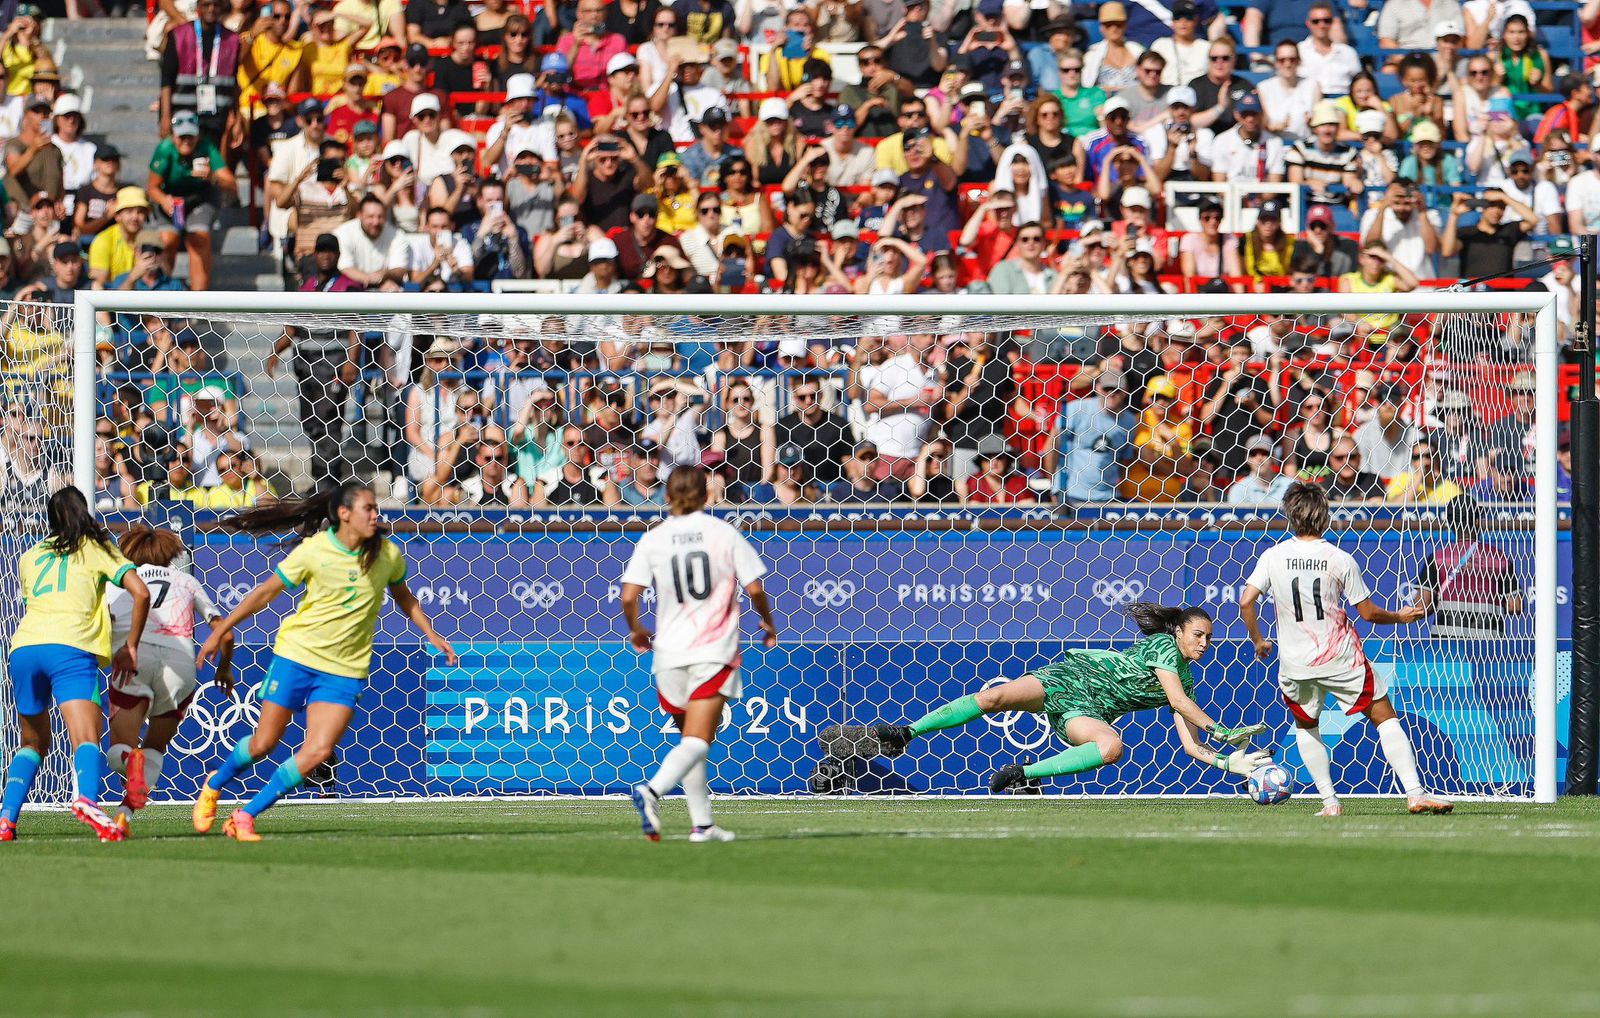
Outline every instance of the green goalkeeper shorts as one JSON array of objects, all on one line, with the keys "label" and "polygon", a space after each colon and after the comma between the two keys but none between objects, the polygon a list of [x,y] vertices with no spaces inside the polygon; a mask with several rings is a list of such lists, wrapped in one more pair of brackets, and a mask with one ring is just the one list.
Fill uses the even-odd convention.
[{"label": "green goalkeeper shorts", "polygon": [[1107,720],[1101,707],[1089,696],[1083,670],[1086,666],[1069,656],[1058,662],[1035,670],[1031,674],[1042,683],[1045,695],[1043,711],[1051,727],[1061,738],[1066,739],[1066,725],[1076,717],[1089,717],[1103,722]]}]

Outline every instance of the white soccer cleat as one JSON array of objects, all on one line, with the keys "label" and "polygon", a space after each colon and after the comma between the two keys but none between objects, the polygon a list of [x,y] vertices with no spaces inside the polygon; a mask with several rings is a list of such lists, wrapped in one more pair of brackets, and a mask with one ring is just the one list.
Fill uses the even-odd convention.
[{"label": "white soccer cleat", "polygon": [[735,833],[713,824],[705,827],[697,827],[692,830],[688,840],[692,843],[720,842],[733,842],[736,838]]},{"label": "white soccer cleat", "polygon": [[661,826],[658,809],[658,797],[648,784],[642,783],[632,787],[631,794],[633,803],[640,817],[642,833],[648,840],[659,842]]},{"label": "white soccer cleat", "polygon": [[1320,811],[1315,814],[1316,817],[1340,817],[1343,815],[1342,804],[1337,802],[1330,804],[1325,804]]},{"label": "white soccer cleat", "polygon": [[1407,811],[1412,814],[1447,814],[1453,812],[1453,802],[1425,794],[1407,797]]}]

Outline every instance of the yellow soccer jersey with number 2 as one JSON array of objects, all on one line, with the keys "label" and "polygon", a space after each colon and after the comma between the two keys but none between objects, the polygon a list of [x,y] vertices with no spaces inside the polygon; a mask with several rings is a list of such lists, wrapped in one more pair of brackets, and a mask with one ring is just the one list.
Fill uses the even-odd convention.
[{"label": "yellow soccer jersey with number 2", "polygon": [[376,624],[388,586],[406,578],[404,558],[397,544],[386,539],[376,562],[368,572],[362,572],[359,552],[342,546],[331,529],[302,542],[274,570],[290,592],[304,590],[297,611],[280,625],[274,653],[305,667],[339,676],[365,680],[369,673]]},{"label": "yellow soccer jersey with number 2", "polygon": [[111,623],[105,603],[106,583],[120,584],[124,576],[135,568],[114,545],[108,548],[92,540],[85,540],[74,554],[63,557],[56,553],[43,541],[24,552],[17,563],[25,612],[12,640],[12,649],[43,645],[66,645],[95,655],[102,668],[111,664]]}]

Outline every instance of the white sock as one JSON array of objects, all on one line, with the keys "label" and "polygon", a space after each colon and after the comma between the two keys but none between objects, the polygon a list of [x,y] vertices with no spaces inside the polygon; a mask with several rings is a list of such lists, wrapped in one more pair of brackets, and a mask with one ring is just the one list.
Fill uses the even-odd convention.
[{"label": "white sock", "polygon": [[710,827],[714,822],[710,803],[706,761],[703,757],[683,778],[682,785],[687,802],[691,823],[694,827]]},{"label": "white sock", "polygon": [[164,761],[164,753],[151,749],[142,749],[145,759],[145,778],[148,789],[153,791],[157,786],[161,773]]},{"label": "white sock", "polygon": [[133,751],[131,747],[125,744],[116,744],[111,746],[107,752],[107,762],[111,769],[120,775],[126,777],[126,763],[129,756]]},{"label": "white sock", "polygon": [[664,758],[655,775],[649,780],[648,785],[657,796],[666,795],[678,786],[697,763],[703,763],[708,755],[709,744],[702,739],[685,736]]},{"label": "white sock", "polygon": [[1415,796],[1424,794],[1418,773],[1413,749],[1405,730],[1398,718],[1392,718],[1376,726],[1382,750],[1387,761],[1402,785],[1406,795]]},{"label": "white sock", "polygon": [[1330,756],[1318,728],[1306,728],[1295,726],[1296,743],[1305,766],[1310,773],[1316,788],[1325,805],[1335,805],[1338,801],[1331,778]]}]

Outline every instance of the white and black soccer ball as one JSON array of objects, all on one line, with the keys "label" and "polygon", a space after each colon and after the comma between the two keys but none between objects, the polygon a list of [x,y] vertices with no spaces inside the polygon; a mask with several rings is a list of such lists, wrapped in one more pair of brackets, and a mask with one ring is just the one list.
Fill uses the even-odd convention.
[{"label": "white and black soccer ball", "polygon": [[1259,805],[1274,805],[1282,803],[1291,797],[1293,782],[1288,772],[1279,763],[1269,762],[1254,769],[1249,776],[1247,782],[1248,793],[1251,799]]}]

